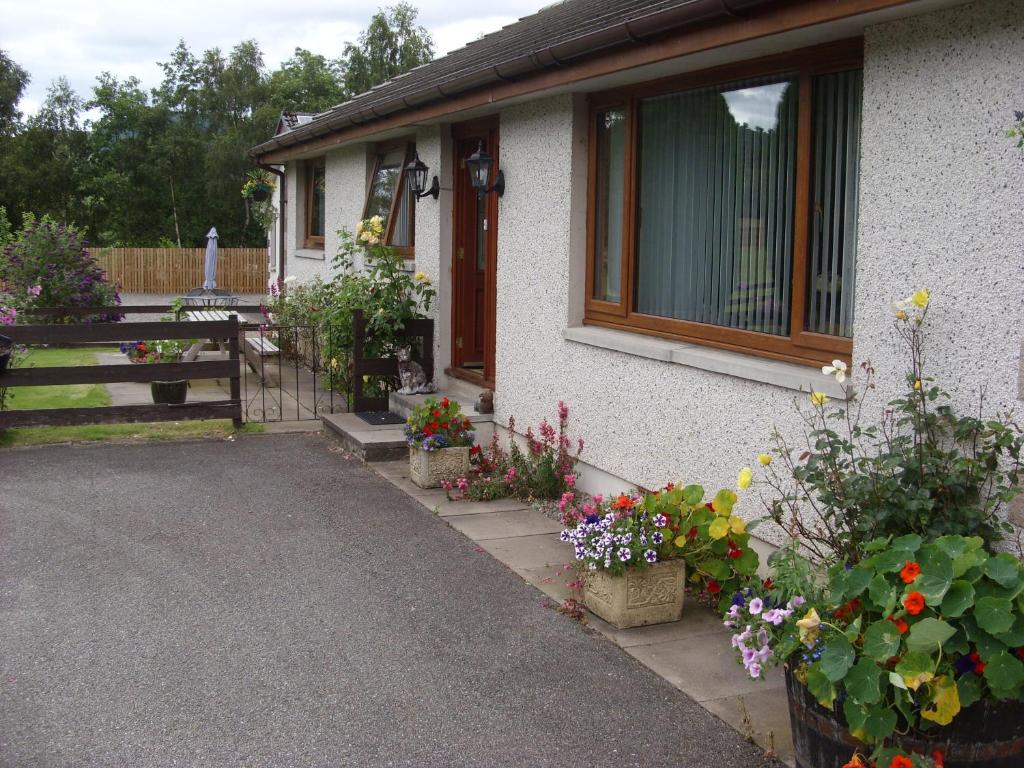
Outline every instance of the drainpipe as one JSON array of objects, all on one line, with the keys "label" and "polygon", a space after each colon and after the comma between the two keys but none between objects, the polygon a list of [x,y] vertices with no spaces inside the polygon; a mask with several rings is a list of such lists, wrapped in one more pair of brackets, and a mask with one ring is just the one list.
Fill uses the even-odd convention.
[{"label": "drainpipe", "polygon": [[273,166],[257,162],[257,166],[277,176],[279,180],[279,234],[278,254],[279,258],[278,265],[278,280],[282,281],[286,273],[286,228],[287,190],[285,172]]}]

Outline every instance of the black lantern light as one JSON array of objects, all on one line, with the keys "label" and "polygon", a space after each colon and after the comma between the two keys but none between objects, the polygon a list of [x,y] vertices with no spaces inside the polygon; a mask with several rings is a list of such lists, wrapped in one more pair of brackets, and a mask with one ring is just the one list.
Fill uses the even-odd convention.
[{"label": "black lantern light", "polygon": [[484,151],[481,140],[477,149],[466,161],[469,169],[472,185],[477,191],[479,196],[483,197],[488,192],[494,191],[501,197],[504,191],[504,178],[503,171],[499,170],[493,186],[488,188],[492,163],[492,158]]},{"label": "black lantern light", "polygon": [[417,200],[427,196],[431,196],[436,200],[438,199],[440,190],[438,177],[434,175],[429,189],[426,188],[426,183],[428,172],[428,168],[420,159],[417,152],[412,162],[405,166],[406,178],[412,192]]}]

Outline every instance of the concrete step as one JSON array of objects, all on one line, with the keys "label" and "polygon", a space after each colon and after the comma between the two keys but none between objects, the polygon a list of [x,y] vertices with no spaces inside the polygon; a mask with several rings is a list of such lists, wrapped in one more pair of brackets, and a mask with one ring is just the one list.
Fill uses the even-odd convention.
[{"label": "concrete step", "polygon": [[453,390],[447,389],[428,395],[408,395],[392,392],[389,397],[389,411],[407,418],[412,409],[431,397],[439,399],[446,397],[450,400],[458,403],[463,413],[467,415],[474,424],[485,423],[493,421],[493,414],[479,414],[474,409],[480,389],[475,391],[462,389]]},{"label": "concrete step", "polygon": [[371,425],[354,414],[340,413],[336,414],[325,414],[322,419],[326,432],[331,435],[356,456],[366,462],[378,462],[399,460],[408,458],[408,447],[402,425]]}]

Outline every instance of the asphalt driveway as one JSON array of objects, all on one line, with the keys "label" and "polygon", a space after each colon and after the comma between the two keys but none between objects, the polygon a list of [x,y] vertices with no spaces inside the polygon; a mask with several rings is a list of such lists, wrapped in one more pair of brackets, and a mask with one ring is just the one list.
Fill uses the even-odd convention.
[{"label": "asphalt driveway", "polygon": [[662,766],[748,768],[769,764],[734,731],[609,642],[543,605],[541,594],[370,470],[332,451],[320,435],[267,435],[222,442],[36,448],[0,452],[0,766],[275,766]]}]

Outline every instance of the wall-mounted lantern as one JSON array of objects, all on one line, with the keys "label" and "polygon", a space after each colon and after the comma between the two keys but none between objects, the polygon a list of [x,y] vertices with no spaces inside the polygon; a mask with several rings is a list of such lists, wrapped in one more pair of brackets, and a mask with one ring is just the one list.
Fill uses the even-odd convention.
[{"label": "wall-mounted lantern", "polygon": [[439,196],[440,189],[438,177],[433,176],[430,188],[426,189],[426,182],[428,174],[428,168],[420,159],[417,152],[412,162],[405,166],[406,178],[412,192],[417,200],[426,196],[430,196],[437,200]]},{"label": "wall-mounted lantern", "polygon": [[499,197],[503,195],[505,183],[503,171],[499,170],[493,186],[488,187],[490,180],[490,175],[493,159],[484,151],[481,140],[477,149],[466,161],[470,172],[472,187],[477,190],[478,196],[482,198],[487,192],[496,191]]}]

